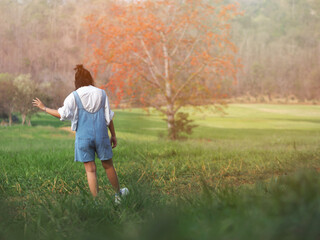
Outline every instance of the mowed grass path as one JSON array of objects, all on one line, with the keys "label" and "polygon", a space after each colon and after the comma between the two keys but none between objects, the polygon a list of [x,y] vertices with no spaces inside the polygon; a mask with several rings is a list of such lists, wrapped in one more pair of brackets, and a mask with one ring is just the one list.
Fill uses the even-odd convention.
[{"label": "mowed grass path", "polygon": [[[307,182],[305,188],[315,201],[319,201],[320,197],[313,192],[319,182],[318,173],[320,169],[320,106],[275,105],[249,104],[234,104],[225,109],[226,115],[213,112],[210,108],[192,109],[185,109],[198,126],[192,135],[182,141],[170,141],[166,139],[166,123],[161,119],[165,118],[154,111],[147,113],[140,109],[124,110],[116,110],[114,119],[118,140],[118,146],[114,151],[114,161],[122,186],[127,186],[131,191],[130,196],[124,201],[121,208],[113,204],[113,193],[98,159],[98,172],[100,195],[96,200],[89,196],[83,164],[73,162],[74,142],[74,134],[61,129],[71,124],[43,114],[33,118],[33,127],[14,126],[10,128],[0,128],[0,191],[4,213],[0,219],[0,225],[4,237],[16,237],[22,235],[26,238],[67,238],[75,233],[85,238],[92,230],[83,230],[84,226],[105,226],[112,238],[137,239],[147,239],[160,237],[166,233],[170,239],[184,239],[188,235],[192,239],[210,239],[213,235],[219,238],[238,239],[258,238],[271,239],[282,237],[287,228],[281,231],[277,229],[284,219],[277,221],[261,212],[264,207],[260,205],[263,199],[270,197],[267,192],[279,193],[278,185],[273,185],[279,176],[287,175],[292,176],[293,192],[300,189],[299,182]],[[248,217],[246,212],[238,212],[240,207],[244,209],[248,203],[245,196],[252,196],[249,205],[256,206],[256,213]],[[257,223],[258,230],[254,231],[244,223],[244,216],[249,223]],[[96,238],[105,239],[105,232],[100,229],[95,229]],[[296,176],[295,172],[305,168],[313,172]],[[159,234],[156,221],[168,228]],[[135,225],[151,222],[145,229]],[[192,225],[200,227],[201,234],[193,229]],[[23,230],[11,233],[17,225]],[[287,180],[281,180],[279,186],[287,185]],[[318,236],[319,232],[312,232],[311,237]],[[306,202],[303,207],[308,209],[310,202]],[[227,204],[222,212],[220,204]],[[123,227],[127,227],[131,230],[122,232]],[[297,196],[291,198],[296,205]],[[176,215],[172,216],[172,211],[179,211]],[[311,217],[310,221],[320,224]],[[305,218],[310,213],[305,210]],[[299,238],[299,233],[291,236]],[[302,228],[303,237],[306,229]],[[192,230],[184,231],[182,227]],[[267,232],[260,230],[270,228]],[[293,227],[289,223],[288,230]],[[163,209],[168,212],[163,215]],[[171,229],[171,224],[177,228]],[[320,220],[316,214],[315,219]]]}]

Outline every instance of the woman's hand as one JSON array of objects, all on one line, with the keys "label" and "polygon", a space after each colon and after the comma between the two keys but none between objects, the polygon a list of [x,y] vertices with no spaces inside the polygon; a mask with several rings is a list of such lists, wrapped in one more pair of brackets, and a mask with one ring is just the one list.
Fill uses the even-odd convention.
[{"label": "woman's hand", "polygon": [[45,111],[46,109],[45,105],[42,103],[40,99],[36,98],[34,99],[33,100],[33,106],[37,107],[42,110]]},{"label": "woman's hand", "polygon": [[112,136],[110,140],[110,141],[112,148],[115,148],[117,145],[117,140],[115,136]]}]

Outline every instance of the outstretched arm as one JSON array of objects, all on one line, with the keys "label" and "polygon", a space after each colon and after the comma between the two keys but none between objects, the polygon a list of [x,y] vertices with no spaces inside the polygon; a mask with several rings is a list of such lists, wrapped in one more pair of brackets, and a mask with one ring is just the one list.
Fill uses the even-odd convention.
[{"label": "outstretched arm", "polygon": [[49,114],[55,117],[60,118],[61,118],[60,114],[59,114],[58,110],[52,109],[45,107],[45,106],[41,101],[40,99],[36,98],[34,98],[32,104],[33,102],[33,106],[37,107],[43,111],[44,111]]},{"label": "outstretched arm", "polygon": [[111,134],[111,138],[110,140],[112,148],[115,148],[117,145],[117,141],[114,127],[113,120],[111,120],[108,126],[109,129]]}]

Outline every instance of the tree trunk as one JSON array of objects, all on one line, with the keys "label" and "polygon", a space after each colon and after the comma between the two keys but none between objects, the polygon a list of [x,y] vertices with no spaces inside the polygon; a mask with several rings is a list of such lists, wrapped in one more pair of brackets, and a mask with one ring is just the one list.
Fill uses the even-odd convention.
[{"label": "tree trunk", "polygon": [[22,125],[24,125],[26,120],[26,114],[21,114],[22,118]]},{"label": "tree trunk", "polygon": [[169,58],[167,46],[167,42],[165,34],[161,32],[162,41],[162,45],[164,57],[164,65],[165,83],[165,87],[167,103],[167,115],[168,131],[169,137],[171,140],[175,140],[177,136],[176,137],[176,132],[174,118],[175,113],[174,112],[174,104],[172,90],[172,85],[169,74]]},{"label": "tree trunk", "polygon": [[168,103],[167,106],[167,117],[168,131],[169,137],[171,140],[175,140],[176,138],[176,131],[174,123],[174,114],[173,107],[174,107],[172,103]]},{"label": "tree trunk", "polygon": [[174,109],[174,103],[172,100],[172,96],[171,85],[169,81],[167,81],[166,84],[167,109],[166,113],[167,117],[168,129],[169,138],[172,140],[175,140],[177,136],[176,135],[176,131],[174,121],[174,114],[175,116]]},{"label": "tree trunk", "polygon": [[9,126],[12,126],[12,112],[10,110],[9,115]]}]

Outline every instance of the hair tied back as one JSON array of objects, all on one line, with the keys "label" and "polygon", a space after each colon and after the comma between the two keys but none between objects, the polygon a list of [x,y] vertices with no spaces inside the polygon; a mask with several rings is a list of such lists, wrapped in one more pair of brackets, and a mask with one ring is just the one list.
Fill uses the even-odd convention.
[{"label": "hair tied back", "polygon": [[73,69],[77,71],[79,71],[77,70],[83,69],[83,65],[81,64],[80,64],[76,65],[77,66]]}]

